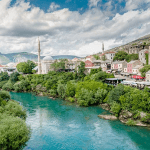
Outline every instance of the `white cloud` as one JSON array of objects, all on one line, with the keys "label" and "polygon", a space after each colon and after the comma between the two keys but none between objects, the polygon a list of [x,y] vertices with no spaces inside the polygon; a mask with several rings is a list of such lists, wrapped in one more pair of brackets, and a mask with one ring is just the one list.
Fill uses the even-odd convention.
[{"label": "white cloud", "polygon": [[[125,12],[121,14],[118,13],[113,15],[102,11],[97,8],[93,8],[93,7],[81,14],[77,11],[71,11],[66,8],[54,11],[50,13],[46,13],[42,10],[40,8],[31,6],[29,2],[19,1],[14,6],[10,7],[11,0],[1,0],[0,3],[0,52],[4,53],[25,51],[26,52],[30,52],[37,53],[37,37],[39,36],[41,41],[41,45],[42,55],[48,55],[69,54],[81,56],[85,56],[90,54],[97,53],[101,51],[101,41],[104,41],[105,45],[105,51],[113,47],[121,45],[136,39],[137,38],[146,34],[150,34],[150,9],[132,10]],[[109,12],[111,12],[112,0],[105,5]],[[98,3],[92,3],[96,5]],[[110,20],[110,16],[112,17]]]},{"label": "white cloud", "polygon": [[90,9],[92,7],[97,7],[99,1],[100,2],[102,0],[89,0],[89,5]]},{"label": "white cloud", "polygon": [[126,0],[126,5],[125,9],[128,10],[133,10],[138,8],[142,8],[140,7],[144,4],[148,5],[146,4],[150,3],[150,0]]},{"label": "white cloud", "polygon": [[53,2],[52,2],[48,10],[48,12],[52,12],[58,10],[56,9],[60,8],[60,5],[58,5]]}]

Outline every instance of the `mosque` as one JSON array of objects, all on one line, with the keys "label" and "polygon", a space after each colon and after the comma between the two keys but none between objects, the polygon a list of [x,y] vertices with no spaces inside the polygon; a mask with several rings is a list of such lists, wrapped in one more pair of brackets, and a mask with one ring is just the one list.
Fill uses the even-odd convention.
[{"label": "mosque", "polygon": [[38,38],[38,74],[47,74],[48,72],[54,70],[51,68],[51,64],[54,63],[54,59],[50,56],[48,56],[44,57],[42,61],[41,62],[40,55],[41,50],[40,47],[40,41]]}]

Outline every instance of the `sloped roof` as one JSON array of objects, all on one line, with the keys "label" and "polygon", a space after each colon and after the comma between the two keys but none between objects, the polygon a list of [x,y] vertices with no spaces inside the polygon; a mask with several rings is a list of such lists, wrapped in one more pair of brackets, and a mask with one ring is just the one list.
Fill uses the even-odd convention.
[{"label": "sloped roof", "polygon": [[124,62],[127,62],[125,61],[114,61],[116,62],[112,62],[112,64],[120,64]]},{"label": "sloped roof", "polygon": [[133,60],[131,61],[127,64],[131,64],[137,61],[140,61],[138,60]]},{"label": "sloped roof", "polygon": [[142,67],[141,65],[136,65],[138,66],[133,67],[133,69],[138,69]]}]

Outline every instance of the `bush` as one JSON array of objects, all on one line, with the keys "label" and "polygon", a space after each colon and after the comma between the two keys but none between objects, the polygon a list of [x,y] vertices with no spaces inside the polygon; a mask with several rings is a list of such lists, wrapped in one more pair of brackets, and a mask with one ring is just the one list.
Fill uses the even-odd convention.
[{"label": "bush", "polygon": [[9,100],[10,99],[10,95],[9,92],[5,91],[0,91],[0,97],[4,99],[5,100]]},{"label": "bush", "polygon": [[31,90],[31,86],[27,80],[22,80],[14,84],[14,90],[17,92],[30,91]]},{"label": "bush", "polygon": [[141,119],[141,121],[146,123],[150,123],[150,114],[147,113],[147,115]]},{"label": "bush", "polygon": [[9,80],[9,76],[7,72],[1,72],[0,75],[0,81],[4,81]]},{"label": "bush", "polygon": [[0,114],[0,149],[7,150],[18,150],[24,147],[26,142],[29,140],[30,136],[30,131],[29,127],[26,126],[25,121],[20,119],[20,118],[15,117],[6,115],[4,114]]},{"label": "bush", "polygon": [[68,83],[67,81],[66,90],[66,95],[69,97],[74,97],[75,96],[76,84],[74,81],[69,81]]},{"label": "bush", "polygon": [[10,79],[6,84],[3,85],[2,89],[7,91],[11,91],[14,90],[13,85],[13,84]]},{"label": "bush", "polygon": [[50,90],[50,95],[54,97],[57,96],[57,91],[53,89]]},{"label": "bush", "polygon": [[115,102],[111,105],[111,111],[118,116],[119,112],[120,114],[121,108],[120,104],[119,104]]},{"label": "bush", "polygon": [[129,119],[128,120],[126,123],[128,126],[135,126],[136,124],[133,120]]},{"label": "bush", "polygon": [[93,92],[83,88],[78,92],[78,95],[76,95],[77,101],[80,106],[86,106],[86,107],[90,105],[96,104],[97,102],[95,98],[94,100],[94,93]]},{"label": "bush", "polygon": [[111,104],[114,102],[120,103],[119,99],[122,94],[123,96],[124,92],[124,86],[121,84],[120,84],[117,86],[110,92],[109,93],[107,101],[110,105]]},{"label": "bush", "polygon": [[36,70],[32,70],[32,73],[35,74],[36,72]]},{"label": "bush", "polygon": [[106,98],[108,92],[107,91],[107,90],[99,88],[98,88],[97,92],[95,94],[95,99],[100,103],[102,103],[105,98]]},{"label": "bush", "polygon": [[0,90],[3,86],[3,85],[7,83],[9,81],[7,80],[5,81],[1,81],[0,84]]},{"label": "bush", "polygon": [[73,103],[74,101],[75,103],[75,99],[71,97],[68,97],[68,100]]},{"label": "bush", "polygon": [[10,75],[10,79],[13,83],[14,82],[18,81],[18,76],[21,75],[17,72],[15,72]]},{"label": "bush", "polygon": [[66,85],[64,84],[58,84],[57,90],[58,94],[61,98],[65,98],[66,94]]},{"label": "bush", "polygon": [[[2,98],[0,96],[0,106],[5,106],[7,102]],[[1,108],[0,107],[0,109],[1,109]]]},{"label": "bush", "polygon": [[5,112],[6,114],[10,116],[10,115],[15,117],[19,117],[23,119],[26,119],[26,112],[27,111],[23,110],[22,106],[21,106],[16,102],[11,101],[7,102],[7,103],[5,107],[4,106]]}]

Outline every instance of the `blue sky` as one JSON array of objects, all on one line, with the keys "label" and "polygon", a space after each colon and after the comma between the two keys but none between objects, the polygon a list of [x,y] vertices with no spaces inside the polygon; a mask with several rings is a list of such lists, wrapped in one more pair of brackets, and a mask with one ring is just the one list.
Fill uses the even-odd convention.
[{"label": "blue sky", "polygon": [[[67,8],[71,11],[78,11],[82,14],[83,13],[87,10],[89,9],[89,0],[54,0],[56,1],[52,0],[25,0],[25,2],[30,2],[30,4],[35,6],[38,7],[46,12],[49,8],[50,4],[54,2],[56,4],[60,6],[58,9],[58,10],[60,9]],[[120,2],[117,0],[113,0],[112,10],[116,10],[115,9],[119,12],[121,11],[120,9],[124,8],[126,3],[125,0],[120,0]],[[109,2],[109,0],[103,0],[99,1],[97,0],[97,7],[102,10],[106,9],[102,6],[105,4]],[[12,0],[11,2],[11,6],[15,4],[16,2],[16,0]],[[120,3],[119,4],[119,5],[116,4]],[[91,6],[94,7],[96,6]],[[96,0],[95,1],[96,3]]]},{"label": "blue sky", "polygon": [[101,52],[102,42],[104,42],[105,46],[105,50],[125,44],[145,35],[150,34],[150,0],[81,0],[13,0],[0,0],[0,52],[4,53],[19,52],[28,52],[37,53],[37,37],[40,37],[41,45],[42,55],[58,55],[67,54],[80,56],[84,56]]}]

